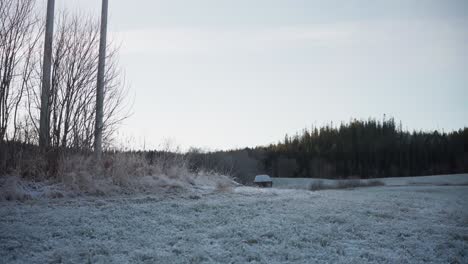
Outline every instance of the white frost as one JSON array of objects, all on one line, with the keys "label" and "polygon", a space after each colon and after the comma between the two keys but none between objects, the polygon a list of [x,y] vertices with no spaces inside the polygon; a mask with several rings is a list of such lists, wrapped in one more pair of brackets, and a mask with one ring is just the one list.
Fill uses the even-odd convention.
[{"label": "white frost", "polygon": [[[64,198],[0,202],[0,263],[255,263],[468,263],[468,186],[426,185],[387,186],[343,190],[329,190],[313,192],[303,190],[281,189],[261,189],[249,187],[238,187],[229,192],[201,189],[180,193],[131,196]],[[423,178],[413,178],[418,182]]]}]

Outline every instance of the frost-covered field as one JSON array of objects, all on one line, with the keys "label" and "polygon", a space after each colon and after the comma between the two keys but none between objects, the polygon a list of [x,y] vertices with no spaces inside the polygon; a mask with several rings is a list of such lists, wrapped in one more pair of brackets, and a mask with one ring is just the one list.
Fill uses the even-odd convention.
[{"label": "frost-covered field", "polygon": [[[399,184],[356,189],[312,191],[287,189],[259,189],[248,187],[238,187],[230,191],[194,190],[189,193],[130,196],[68,198],[31,200],[23,202],[0,202],[0,263],[244,263],[248,262],[257,263],[468,263],[468,186],[461,184],[468,181],[468,175],[443,177],[443,181],[460,185],[434,184]],[[413,182],[424,180],[415,177]]]}]

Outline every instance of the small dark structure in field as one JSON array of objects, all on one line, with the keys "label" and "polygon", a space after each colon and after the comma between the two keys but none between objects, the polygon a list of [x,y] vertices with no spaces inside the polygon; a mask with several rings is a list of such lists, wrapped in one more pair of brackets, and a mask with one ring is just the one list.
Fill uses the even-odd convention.
[{"label": "small dark structure in field", "polygon": [[270,176],[266,175],[259,175],[255,176],[254,184],[260,187],[272,187],[272,180]]}]

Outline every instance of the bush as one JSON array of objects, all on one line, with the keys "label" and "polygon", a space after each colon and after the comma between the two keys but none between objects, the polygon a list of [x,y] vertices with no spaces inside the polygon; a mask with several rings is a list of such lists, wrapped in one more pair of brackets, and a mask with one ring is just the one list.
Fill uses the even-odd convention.
[{"label": "bush", "polygon": [[326,184],[321,180],[313,181],[309,186],[309,190],[313,191],[331,189],[345,189],[361,187],[362,187],[382,186],[386,184],[382,181],[378,180],[365,180],[354,179],[350,180],[338,180],[334,182],[331,184]]},{"label": "bush", "polygon": [[323,182],[322,180],[316,180],[318,181],[313,181],[309,186],[309,190],[314,191],[326,189],[326,187]]}]

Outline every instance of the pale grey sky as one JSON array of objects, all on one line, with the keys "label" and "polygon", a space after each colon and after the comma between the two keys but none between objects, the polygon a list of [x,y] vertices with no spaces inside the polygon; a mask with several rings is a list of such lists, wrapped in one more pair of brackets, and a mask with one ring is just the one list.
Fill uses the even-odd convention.
[{"label": "pale grey sky", "polygon": [[[167,138],[184,148],[194,146],[212,149],[222,149],[269,144],[312,125],[320,125],[330,122],[348,121],[352,118],[381,118],[385,114],[402,121],[408,129],[443,129],[447,131],[468,126],[468,1],[434,0],[271,0],[136,0],[110,0],[109,36],[121,42],[121,63],[124,68],[134,96],[134,114],[125,123],[121,130],[122,138],[130,139],[136,147],[157,147]],[[101,0],[56,0],[58,9],[66,7],[71,12],[89,12],[99,14]]]}]

